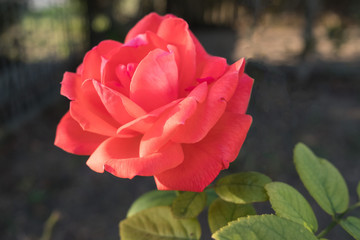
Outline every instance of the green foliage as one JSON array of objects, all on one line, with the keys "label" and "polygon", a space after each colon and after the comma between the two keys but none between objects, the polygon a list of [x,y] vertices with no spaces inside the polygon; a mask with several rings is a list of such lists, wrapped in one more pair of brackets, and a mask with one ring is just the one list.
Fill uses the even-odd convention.
[{"label": "green foliage", "polygon": [[359,200],[360,200],[360,181],[357,186],[357,192]]},{"label": "green foliage", "polygon": [[[346,183],[337,169],[329,162],[316,156],[310,149],[300,142],[294,149],[294,160],[297,172],[310,194],[324,210],[332,216],[332,222],[315,237],[314,233],[318,230],[318,224],[315,214],[306,199],[295,189],[287,184],[279,182],[271,182],[270,178],[260,173],[254,172],[245,172],[230,175],[219,179],[214,186],[210,186],[203,192],[152,191],[143,195],[133,203],[128,212],[127,219],[120,222],[120,235],[122,240],[143,239],[151,240],[156,239],[166,240],[187,239],[200,239],[201,231],[200,225],[196,217],[203,211],[205,207],[209,207],[208,212],[208,224],[215,240],[276,240],[280,239],[305,240],[317,239],[326,240],[324,236],[339,223],[355,239],[360,240],[360,219],[353,216],[346,217],[353,210],[360,207],[360,201],[349,207],[349,195]],[[256,215],[256,211],[250,203],[259,202],[269,200],[276,215]],[[360,182],[357,187],[357,192],[360,200]]]},{"label": "green foliage", "polygon": [[236,221],[231,222],[229,225],[223,228],[222,228],[211,236],[217,240],[276,240],[282,239],[301,240],[318,240],[315,236],[303,226],[290,220],[273,215],[261,215],[259,216],[252,216],[244,218],[240,218]]},{"label": "green foliage", "polygon": [[285,218],[298,223],[304,226],[314,233],[318,229],[318,224],[314,213],[311,207],[305,198],[295,189],[287,184],[279,182],[274,182],[266,185],[265,188],[269,196],[270,204],[271,202],[272,207],[278,216]]},{"label": "green foliage", "polygon": [[205,192],[184,192],[182,193],[176,197],[172,204],[172,212],[175,217],[180,218],[193,218],[197,217],[204,208],[206,205],[206,201],[207,196]]},{"label": "green foliage", "polygon": [[175,198],[176,198],[176,192],[174,191],[162,191],[154,190],[144,194],[140,197],[133,203],[128,211],[127,216],[128,217],[132,216],[133,215],[138,212],[142,211],[142,210],[157,206],[170,206]]},{"label": "green foliage", "polygon": [[349,201],[349,195],[347,186],[342,176],[336,168],[329,162],[316,156],[308,147],[301,143],[298,143],[295,148],[294,153],[294,160],[297,171],[302,181],[310,194],[316,201],[324,211],[333,216],[334,216],[338,213],[342,213],[347,209]]},{"label": "green foliage", "polygon": [[120,236],[122,240],[133,240],[137,239],[156,240],[175,240],[179,239],[184,240],[184,239],[193,240],[200,239],[201,234],[201,230],[199,222],[195,219],[176,219],[172,214],[170,207],[166,206],[158,206],[141,211],[130,217],[120,222]]},{"label": "green foliage", "polygon": [[222,178],[216,183],[215,188],[216,193],[224,200],[230,202],[242,204],[267,201],[268,197],[264,188],[266,184],[271,182],[270,178],[260,173],[254,172],[243,172],[241,173],[233,174]]},{"label": "green foliage", "polygon": [[344,229],[352,236],[357,240],[360,240],[360,219],[355,217],[354,217],[351,216],[344,220],[341,220],[340,224],[343,228]]},{"label": "green foliage", "polygon": [[250,215],[254,215],[257,213],[256,212],[252,205],[248,204],[236,204],[229,202],[227,202],[219,198],[216,200],[210,205],[208,213],[208,220],[210,229],[212,233],[214,233],[219,229],[222,227],[227,225],[228,223],[241,217],[244,217]]}]

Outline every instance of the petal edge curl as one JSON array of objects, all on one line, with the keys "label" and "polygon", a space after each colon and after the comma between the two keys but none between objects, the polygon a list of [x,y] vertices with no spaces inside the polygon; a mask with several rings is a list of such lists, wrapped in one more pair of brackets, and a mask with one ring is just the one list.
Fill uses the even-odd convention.
[{"label": "petal edge curl", "polygon": [[138,152],[140,137],[130,138],[118,138],[114,137],[108,139],[101,144],[90,157],[86,164],[94,171],[102,173],[105,170],[118,177],[123,178],[132,178],[137,175],[144,176],[152,176],[171,168],[175,167],[183,161],[183,152],[180,144],[169,143],[161,149],[158,152],[145,157],[139,157]]},{"label": "petal edge curl", "polygon": [[55,140],[54,144],[58,147],[70,153],[81,155],[89,155],[94,152],[97,147],[104,141],[108,138],[105,136],[84,131],[76,121],[71,117],[69,112],[67,112],[60,121],[57,127]]}]

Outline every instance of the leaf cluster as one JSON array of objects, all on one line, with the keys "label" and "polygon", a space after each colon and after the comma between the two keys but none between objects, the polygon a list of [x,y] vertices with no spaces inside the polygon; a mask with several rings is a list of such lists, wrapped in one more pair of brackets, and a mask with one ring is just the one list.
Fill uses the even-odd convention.
[{"label": "leaf cluster", "polygon": [[[360,201],[349,207],[349,195],[348,188],[344,179],[338,170],[328,161],[318,157],[304,144],[298,143],[294,150],[294,161],[296,169],[305,187],[320,207],[332,217],[332,221],[326,229],[318,231],[318,221],[310,205],[303,195],[290,185],[280,182],[273,182],[269,177],[257,172],[242,172],[226,176],[220,179],[212,186],[201,192],[152,191],[143,195],[133,203],[127,214],[127,218],[120,222],[120,235],[122,240],[137,239],[159,239],[163,240],[190,239],[201,239],[201,228],[197,217],[206,208],[208,215],[208,224],[215,240],[263,240],[292,239],[297,240],[310,239],[322,239],[334,227],[338,224],[350,235],[356,240],[360,240],[360,218],[353,216],[348,216],[350,212],[360,206]],[[252,203],[269,201],[275,214],[268,214],[258,215]],[[360,182],[356,190],[360,200]]]}]

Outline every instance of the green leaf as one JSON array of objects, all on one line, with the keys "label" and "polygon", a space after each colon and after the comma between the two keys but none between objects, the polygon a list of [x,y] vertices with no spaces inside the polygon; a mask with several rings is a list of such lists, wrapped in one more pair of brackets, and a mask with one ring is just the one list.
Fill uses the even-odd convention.
[{"label": "green leaf", "polygon": [[175,198],[176,198],[176,192],[174,191],[162,191],[154,190],[149,192],[148,192],[139,197],[131,206],[129,210],[128,209],[127,217],[129,217],[133,215],[138,212],[142,211],[142,210],[157,206],[170,206]]},{"label": "green leaf", "polygon": [[227,226],[222,228],[211,236],[217,240],[277,240],[281,239],[302,240],[317,240],[317,238],[309,231],[304,227],[298,224],[287,219],[283,218],[273,215],[260,215],[255,216],[251,216],[244,218],[240,218],[237,220],[232,222]]},{"label": "green leaf", "polygon": [[219,198],[216,200],[210,205],[208,213],[208,220],[210,229],[212,233],[214,233],[219,229],[224,226],[225,226],[230,222],[239,218],[240,217],[244,217],[250,215],[254,215],[257,213],[256,212],[252,205],[248,204],[237,204],[229,202],[227,202]]},{"label": "green leaf", "polygon": [[297,171],[303,183],[309,192],[310,194],[324,211],[333,216],[337,213],[343,213],[348,208],[349,200],[349,195],[347,186],[342,176],[336,168],[331,163],[324,159],[318,158],[308,147],[301,143],[299,143],[295,146],[294,153],[294,160]]},{"label": "green leaf", "polygon": [[207,197],[205,192],[184,192],[177,196],[176,199],[173,201],[172,206],[172,211],[175,217],[180,218],[194,218],[198,216],[204,208],[206,205],[206,197]]},{"label": "green leaf", "polygon": [[359,200],[360,200],[360,181],[357,186],[357,192]]},{"label": "green leaf", "polygon": [[156,240],[193,240],[200,239],[201,233],[200,223],[195,219],[176,219],[172,214],[170,207],[166,206],[159,206],[144,210],[120,222],[120,238],[123,240],[133,240],[137,239]]},{"label": "green leaf", "polygon": [[340,224],[344,230],[345,230],[352,236],[357,240],[360,240],[360,219],[352,216],[351,216],[344,220],[342,220],[341,219]]},{"label": "green leaf", "polygon": [[213,188],[209,189],[206,189],[205,192],[207,195],[207,201],[206,206],[210,206],[217,198],[218,200],[218,196]]},{"label": "green leaf", "polygon": [[241,204],[248,203],[267,201],[268,197],[266,193],[264,188],[265,184],[271,182],[270,178],[260,173],[254,172],[243,172],[241,173],[233,174],[222,178],[216,183],[215,188],[216,193],[224,200],[227,201]]},{"label": "green leaf", "polygon": [[270,202],[277,215],[281,217],[285,218],[298,223],[304,226],[313,232],[317,232],[318,225],[317,220],[313,211],[311,207],[305,198],[295,189],[289,185],[284,183],[278,182],[273,182],[266,185],[265,188],[268,194]]}]

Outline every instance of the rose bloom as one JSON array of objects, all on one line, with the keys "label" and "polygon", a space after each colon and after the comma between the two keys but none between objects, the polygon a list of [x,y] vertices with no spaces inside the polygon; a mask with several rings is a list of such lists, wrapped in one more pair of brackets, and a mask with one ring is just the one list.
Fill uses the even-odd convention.
[{"label": "rose bloom", "polygon": [[110,40],[102,41],[85,55],[83,62],[77,69],[76,73],[65,72],[61,85],[61,94],[71,100],[69,110],[61,120],[57,128],[55,145],[70,153],[81,155],[90,155],[87,164],[92,170],[101,173],[106,171],[120,178],[132,178],[137,175],[142,176],[153,176],[159,190],[201,191],[214,180],[221,170],[228,168],[230,162],[235,160],[244,141],[252,121],[251,116],[245,114],[250,97],[253,80],[244,73],[245,61],[242,59],[229,66],[224,58],[209,55],[189,29],[185,21],[172,15],[159,16],[155,12],[146,16],[131,29],[127,35],[124,44]]}]

